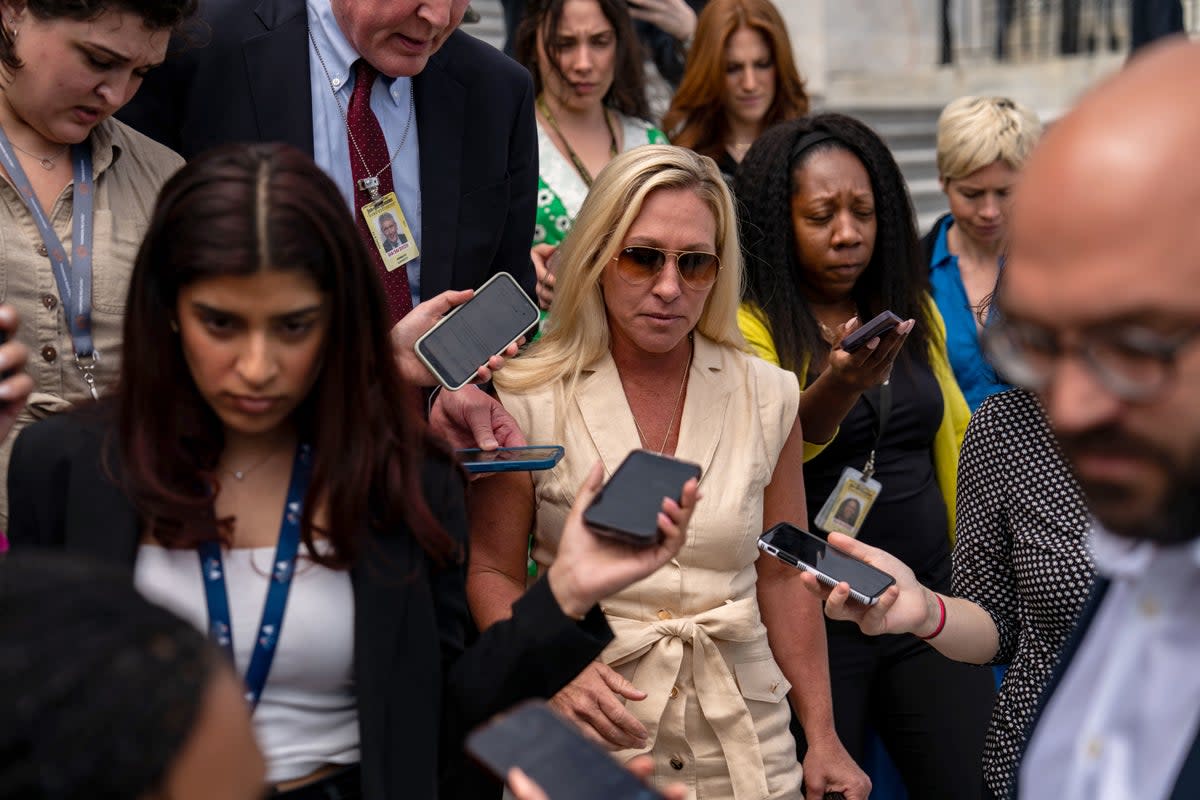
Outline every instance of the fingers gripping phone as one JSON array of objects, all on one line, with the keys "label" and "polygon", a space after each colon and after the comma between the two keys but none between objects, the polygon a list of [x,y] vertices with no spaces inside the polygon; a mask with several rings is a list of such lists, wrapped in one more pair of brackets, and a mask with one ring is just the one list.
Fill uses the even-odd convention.
[{"label": "fingers gripping phone", "polygon": [[759,549],[793,567],[813,574],[819,582],[831,587],[843,582],[849,583],[851,597],[864,605],[874,605],[886,589],[895,583],[894,577],[835,548],[819,537],[785,522],[777,524],[761,535],[758,541]]},{"label": "fingers gripping phone", "polygon": [[680,502],[684,484],[691,478],[699,478],[702,469],[697,465],[644,450],[634,450],[626,458],[584,512],[583,521],[598,534],[621,540],[634,545],[648,547],[657,544],[659,540],[657,517],[665,496]]},{"label": "fingers gripping phone", "polygon": [[493,450],[471,449],[462,449],[455,452],[467,472],[472,473],[543,470],[553,468],[563,456],[564,448],[558,444],[546,446],[527,446],[504,448],[498,448]]},{"label": "fingers gripping phone", "polygon": [[852,353],[864,346],[872,339],[885,334],[893,329],[903,322],[897,315],[890,311],[885,311],[850,333],[841,341],[840,346],[842,350]]},{"label": "fingers gripping phone", "polygon": [[646,786],[605,751],[587,739],[572,725],[557,715],[542,701],[527,701],[496,717],[471,733],[466,740],[466,751],[502,781],[512,767],[519,767],[542,789],[550,800],[665,800],[661,794]]},{"label": "fingers gripping phone", "polygon": [[479,367],[485,364],[491,356],[499,354],[537,323],[539,316],[538,308],[510,274],[501,271],[483,284],[469,301],[453,309],[417,340],[415,346],[416,354],[443,386],[453,391],[460,389],[473,379]]}]

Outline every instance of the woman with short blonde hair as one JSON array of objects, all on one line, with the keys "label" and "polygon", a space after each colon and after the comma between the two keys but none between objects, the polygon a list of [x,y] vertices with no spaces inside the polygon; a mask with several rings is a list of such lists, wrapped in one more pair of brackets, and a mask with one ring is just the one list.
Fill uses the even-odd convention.
[{"label": "woman with short blonde hair", "polygon": [[921,243],[929,267],[932,295],[946,323],[949,355],[955,378],[973,412],[988,395],[1010,388],[1002,382],[983,356],[978,338],[987,322],[987,308],[998,279],[1007,242],[1007,226],[1010,201],[1019,173],[1042,133],[1042,127],[1034,111],[1007,97],[965,97],[949,102],[939,117],[937,137],[937,164],[942,187],[951,211],[939,219]]}]

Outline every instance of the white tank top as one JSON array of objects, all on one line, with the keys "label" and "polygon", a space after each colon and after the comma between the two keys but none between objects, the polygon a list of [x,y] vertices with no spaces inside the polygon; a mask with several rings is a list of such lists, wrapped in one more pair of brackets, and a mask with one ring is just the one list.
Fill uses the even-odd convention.
[{"label": "white tank top", "polygon": [[[353,672],[354,622],[354,599],[349,573],[320,566],[307,558],[302,544],[273,664],[253,718],[255,734],[268,762],[268,781],[274,783],[303,777],[324,764],[351,764],[360,761],[359,733]],[[196,552],[145,544],[140,546],[135,571],[135,585],[146,598],[165,607],[207,633],[208,617],[205,593]],[[258,630],[269,583],[274,547],[223,550],[237,673],[244,677]],[[329,547],[327,542],[318,541],[318,547]]]}]

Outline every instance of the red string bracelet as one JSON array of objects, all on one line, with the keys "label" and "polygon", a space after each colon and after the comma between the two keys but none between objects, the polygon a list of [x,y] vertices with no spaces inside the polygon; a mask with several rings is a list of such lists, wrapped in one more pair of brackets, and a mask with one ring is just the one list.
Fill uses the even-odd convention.
[{"label": "red string bracelet", "polygon": [[930,634],[926,636],[918,636],[919,639],[927,641],[937,637],[944,629],[946,621],[946,607],[944,602],[939,594],[934,593],[935,599],[937,600],[939,608],[939,621],[934,631]]}]

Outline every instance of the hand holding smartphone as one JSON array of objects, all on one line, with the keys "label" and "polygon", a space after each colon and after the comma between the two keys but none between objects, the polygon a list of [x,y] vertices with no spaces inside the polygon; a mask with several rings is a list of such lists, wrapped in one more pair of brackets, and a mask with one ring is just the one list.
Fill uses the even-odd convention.
[{"label": "hand holding smartphone", "polygon": [[644,450],[634,450],[629,454],[583,514],[584,522],[599,535],[610,537],[639,547],[651,547],[659,542],[657,518],[665,496],[680,502],[684,485],[690,478],[700,478],[701,470],[698,465]]},{"label": "hand holding smartphone", "polygon": [[820,583],[833,587],[843,582],[850,585],[850,597],[865,605],[874,605],[888,588],[895,583],[895,579],[890,575],[833,547],[819,537],[785,522],[776,525],[761,535],[758,541],[759,549],[793,567],[813,574]]},{"label": "hand holding smartphone", "polygon": [[502,781],[513,767],[518,767],[541,788],[550,800],[664,800],[663,795],[643,784],[608,753],[586,738],[572,725],[556,714],[543,701],[527,701],[497,716],[470,734],[466,741],[466,752]]},{"label": "hand holding smartphone", "polygon": [[884,311],[843,338],[840,344],[842,350],[852,353],[860,349],[873,339],[881,336],[894,329],[904,321],[891,311]]},{"label": "hand holding smartphone", "polygon": [[460,389],[472,380],[480,366],[486,364],[491,357],[501,353],[536,324],[539,317],[539,309],[510,274],[500,271],[478,289],[470,300],[452,310],[416,341],[415,350],[418,357],[443,386],[452,391]]}]

